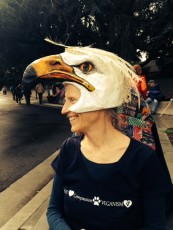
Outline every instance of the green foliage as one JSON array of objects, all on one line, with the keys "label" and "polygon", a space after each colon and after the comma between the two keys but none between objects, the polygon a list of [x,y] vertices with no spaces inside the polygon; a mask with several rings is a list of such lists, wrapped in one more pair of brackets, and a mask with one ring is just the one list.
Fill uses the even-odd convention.
[{"label": "green foliage", "polygon": [[15,75],[17,80],[21,79],[22,73],[26,66],[34,60],[43,56],[60,52],[62,50],[44,42],[44,37],[49,37],[56,41],[69,45],[80,45],[84,46],[92,44],[96,47],[104,49],[115,53],[129,61],[134,62],[138,62],[142,51],[147,54],[147,61],[157,59],[159,64],[165,68],[170,68],[170,64],[173,60],[173,0],[78,0],[42,0],[38,1],[30,0],[0,0],[0,41],[1,45],[0,58],[1,79],[0,82],[9,79],[5,73],[9,71],[11,76]]},{"label": "green foliage", "polygon": [[168,134],[173,134],[173,128],[169,128],[164,131],[164,132]]}]

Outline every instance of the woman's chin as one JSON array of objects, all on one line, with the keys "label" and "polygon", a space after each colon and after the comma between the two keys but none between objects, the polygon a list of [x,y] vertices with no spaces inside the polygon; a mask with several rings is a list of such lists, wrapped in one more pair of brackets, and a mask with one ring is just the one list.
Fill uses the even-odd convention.
[{"label": "woman's chin", "polygon": [[79,130],[72,126],[71,127],[71,132],[74,133],[78,133],[79,131]]}]

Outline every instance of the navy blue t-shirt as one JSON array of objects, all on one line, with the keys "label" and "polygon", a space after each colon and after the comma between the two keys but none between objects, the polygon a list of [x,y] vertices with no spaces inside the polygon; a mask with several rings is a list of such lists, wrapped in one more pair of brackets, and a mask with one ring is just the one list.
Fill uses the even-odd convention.
[{"label": "navy blue t-shirt", "polygon": [[59,156],[53,161],[52,165],[55,170],[62,179],[64,198],[63,202],[65,218],[72,229],[106,230],[135,230],[141,228],[144,224],[143,201],[163,196],[163,194],[171,190],[171,185],[157,157],[156,152],[147,146],[133,139],[132,138],[126,151],[119,161],[111,164],[99,164],[92,162],[85,158],[80,149],[81,136],[77,138],[70,138],[65,141],[61,149]]}]

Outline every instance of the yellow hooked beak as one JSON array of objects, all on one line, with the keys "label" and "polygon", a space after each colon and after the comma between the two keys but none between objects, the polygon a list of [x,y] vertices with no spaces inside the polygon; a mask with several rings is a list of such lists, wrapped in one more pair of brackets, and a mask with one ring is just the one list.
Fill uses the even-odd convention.
[{"label": "yellow hooked beak", "polygon": [[61,56],[52,55],[37,60],[30,64],[26,69],[23,76],[23,82],[27,84],[28,83],[30,83],[37,78],[46,79],[61,79],[61,81],[64,81],[75,82],[83,86],[88,90],[90,91],[94,91],[95,87],[89,83],[89,82],[82,78],[76,75],[74,71],[74,68],[66,64],[63,60]]}]

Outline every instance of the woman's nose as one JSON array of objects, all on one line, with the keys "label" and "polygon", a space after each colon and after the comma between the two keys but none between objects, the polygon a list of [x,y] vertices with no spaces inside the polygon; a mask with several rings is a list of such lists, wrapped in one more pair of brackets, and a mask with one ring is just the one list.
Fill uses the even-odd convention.
[{"label": "woman's nose", "polygon": [[62,114],[67,114],[69,111],[68,107],[69,109],[69,106],[67,102],[65,102],[62,108],[61,113]]}]

